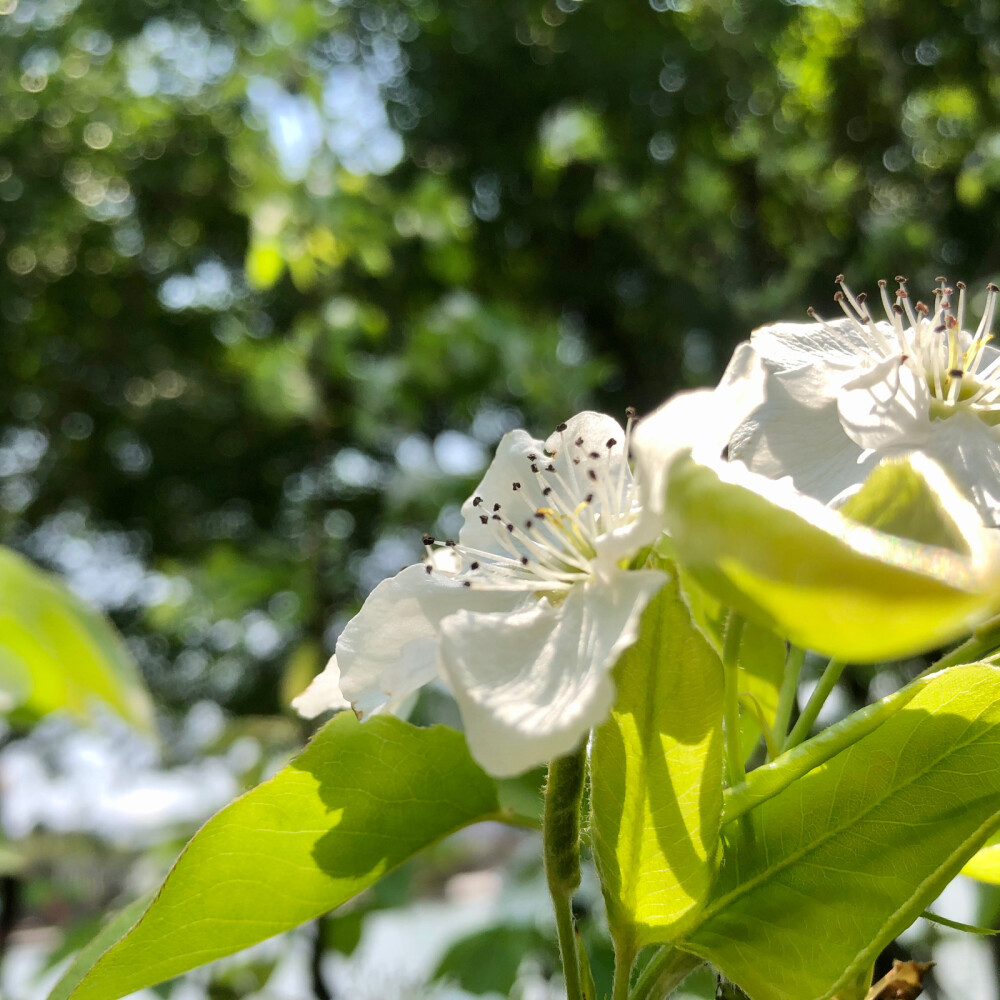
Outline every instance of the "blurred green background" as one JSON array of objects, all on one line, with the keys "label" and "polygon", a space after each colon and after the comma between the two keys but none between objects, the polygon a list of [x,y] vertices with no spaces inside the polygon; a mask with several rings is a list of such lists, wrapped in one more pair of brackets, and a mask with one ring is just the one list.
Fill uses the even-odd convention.
[{"label": "blurred green background", "polygon": [[[151,884],[203,814],[274,767],[307,733],[285,707],[331,653],[339,630],[376,582],[419,556],[421,533],[454,534],[459,507],[504,430],[523,425],[539,436],[582,407],[648,410],[675,390],[716,380],[734,344],[763,322],[803,318],[807,304],[832,314],[833,277],[842,271],[859,291],[902,272],[927,296],[938,273],[980,288],[997,275],[1000,197],[1000,5],[994,0],[830,0],[815,3],[741,0],[0,0],[0,540],[59,573],[118,624],[156,699],[165,748],[141,751],[150,775],[179,777],[179,801],[219,763],[216,796],[128,835],[112,813],[80,818],[101,796],[119,802],[131,745],[110,723],[86,745],[61,721],[6,733],[4,822],[27,858],[0,878],[0,941],[11,997],[43,996],[44,967],[77,944],[105,908]],[[480,894],[537,884],[533,841],[497,831],[444,847],[348,915],[300,936],[302,971],[280,980],[272,953],[164,990],[179,997],[390,996],[392,988],[349,979],[364,908],[425,905],[472,872],[497,876]],[[997,998],[991,944],[946,937],[941,947],[964,950],[929,996]],[[555,964],[531,909],[486,951],[530,958],[516,995],[542,998]],[[456,719],[444,696],[431,691],[417,707],[418,718]],[[987,894],[955,904],[965,918],[991,919],[998,900]],[[468,970],[483,968],[472,942]],[[438,985],[426,995],[464,995]]]}]

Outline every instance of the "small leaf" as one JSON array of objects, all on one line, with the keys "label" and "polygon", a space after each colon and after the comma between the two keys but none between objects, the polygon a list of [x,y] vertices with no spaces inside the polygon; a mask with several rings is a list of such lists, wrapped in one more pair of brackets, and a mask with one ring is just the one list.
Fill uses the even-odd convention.
[{"label": "small leaf", "polygon": [[592,782],[592,827],[594,854],[602,882],[613,936],[625,955],[648,943],[670,940],[698,911],[708,893],[717,862],[722,780],[722,667],[718,656],[692,621],[673,578],[643,613],[639,641],[622,656],[614,671],[619,695],[610,719],[595,732],[591,756]]},{"label": "small leaf", "polygon": [[423,847],[460,828],[487,817],[497,817],[496,784],[472,762],[461,734],[443,727],[419,729],[392,717],[379,716],[362,725],[347,711],[332,719],[289,766],[215,815],[190,842],[146,911],[126,934],[110,947],[71,991],[54,992],[50,1000],[112,1000],[244,948],[321,915],[360,892]]},{"label": "small leaf", "polygon": [[964,552],[925,544],[872,529],[795,492],[786,485],[751,473],[738,463],[704,466],[686,454],[672,461],[666,489],[666,523],[682,566],[719,599],[798,645],[849,662],[875,662],[922,652],[966,633],[975,622],[987,618],[1000,602],[1000,564],[996,542],[984,531],[973,509],[954,490],[934,464],[910,455],[911,470],[929,482],[963,540]]},{"label": "small leaf", "polygon": [[824,1000],[854,981],[873,962],[883,947],[922,912],[1000,823],[1000,667],[978,664],[952,668],[922,680],[916,694],[882,725],[726,827],[724,863],[708,904],[681,945],[717,965],[755,1000]]},{"label": "small leaf", "polygon": [[0,694],[6,694],[17,719],[32,721],[55,710],[65,710],[88,719],[93,700],[99,699],[136,727],[147,732],[152,732],[152,707],[142,680],[120,637],[105,617],[75,596],[57,578],[34,567],[30,562],[8,549],[0,548]]},{"label": "small leaf", "polygon": [[547,939],[534,927],[522,926],[499,926],[480,931],[453,944],[441,960],[432,976],[432,980],[445,979],[453,981],[463,990],[473,994],[500,993],[505,996],[511,992],[523,960],[531,954],[542,952],[551,956],[558,963],[558,953]]}]

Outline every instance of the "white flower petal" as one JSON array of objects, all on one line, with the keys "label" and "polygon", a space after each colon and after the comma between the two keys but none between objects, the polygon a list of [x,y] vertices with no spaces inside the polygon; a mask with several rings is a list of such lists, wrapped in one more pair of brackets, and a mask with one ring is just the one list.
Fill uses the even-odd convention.
[{"label": "white flower petal", "polygon": [[946,419],[933,421],[934,432],[922,450],[942,466],[961,493],[970,498],[987,524],[994,528],[1000,527],[1000,442],[997,438],[997,429],[987,425],[972,413],[959,413]]},{"label": "white flower petal", "polygon": [[316,676],[306,689],[291,702],[292,708],[303,718],[312,719],[328,711],[337,711],[349,708],[351,703],[343,696],[340,687],[340,672],[335,655],[329,661],[324,670]]},{"label": "white flower petal", "polygon": [[[506,519],[515,518],[522,520],[543,503],[541,488],[531,469],[532,461],[529,456],[543,457],[544,443],[519,429],[506,433],[499,443],[494,458],[473,494],[463,505],[461,510],[464,521],[459,537],[461,544],[467,547],[505,555],[507,550],[497,541],[495,522],[482,524],[481,517],[490,518],[496,512]],[[519,489],[513,490],[513,483],[519,483]],[[494,511],[494,504],[500,504],[499,511]]]},{"label": "white flower petal", "polygon": [[896,356],[885,360],[845,382],[837,395],[837,405],[844,431],[856,444],[865,449],[878,449],[896,446],[919,446],[927,439],[930,429],[929,413],[930,397],[925,378]]},{"label": "white flower petal", "polygon": [[622,652],[636,640],[641,612],[666,579],[663,573],[649,570],[620,572],[611,583],[587,582],[573,588],[563,602],[554,606],[544,599],[510,614],[457,613],[442,621],[441,664],[443,673],[458,701],[472,754],[485,769],[497,776],[514,775],[574,749],[590,729],[606,718],[615,697],[610,672]]},{"label": "white flower petal", "polygon": [[864,480],[877,462],[874,456],[868,455],[844,433],[836,403],[832,398],[821,408],[804,408],[789,394],[783,381],[772,378],[768,384],[767,398],[734,432],[730,441],[729,458],[742,462],[752,471],[773,480],[789,477],[797,490],[826,504]]},{"label": "white flower petal", "polygon": [[643,501],[641,525],[636,534],[645,542],[652,541],[662,529],[662,516],[666,474],[672,461],[680,452],[690,449],[707,461],[718,460],[728,446],[734,428],[764,402],[767,374],[751,345],[744,342],[738,345],[718,387],[714,390],[704,389],[679,393],[637,424],[632,439],[632,448],[638,469]]},{"label": "white flower petal", "polygon": [[461,580],[437,570],[427,573],[423,564],[406,568],[394,577],[379,584],[369,596],[360,611],[346,626],[337,643],[337,661],[340,673],[340,691],[351,703],[361,718],[379,711],[391,711],[410,694],[437,676],[437,637],[441,619],[463,607],[484,611],[504,611],[513,608],[524,596],[518,592],[464,587]]},{"label": "white flower petal", "polygon": [[[776,323],[759,328],[751,333],[751,344],[772,372],[784,372],[821,363],[834,368],[854,370],[865,357],[877,361],[882,356],[873,349],[871,340],[860,332],[856,326],[845,318],[824,323]],[[879,328],[887,338],[892,336],[887,324],[881,323]]]}]

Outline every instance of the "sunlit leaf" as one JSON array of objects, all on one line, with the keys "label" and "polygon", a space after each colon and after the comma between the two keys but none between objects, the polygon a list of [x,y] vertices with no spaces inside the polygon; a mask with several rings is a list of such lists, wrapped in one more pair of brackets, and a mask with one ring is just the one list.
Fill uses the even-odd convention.
[{"label": "sunlit leaf", "polygon": [[[703,466],[687,455],[674,460],[668,480],[666,503],[668,525],[679,559],[697,580],[720,599],[799,646],[852,662],[874,662],[924,651],[967,632],[975,622],[986,617],[1000,603],[1000,578],[994,542],[977,534],[978,520],[971,524],[966,505],[938,474],[934,490],[949,499],[948,509],[971,555],[873,530],[734,463],[727,466]],[[930,474],[929,463],[917,471]]]},{"label": "sunlit leaf", "polygon": [[304,752],[279,773],[220,812],[191,840],[147,910],[72,988],[57,988],[50,1000],[112,1000],[244,948],[321,915],[360,892],[423,847],[468,824],[499,814],[495,784],[471,761],[461,734],[443,727],[419,729],[392,717],[377,717],[361,726],[350,713],[341,713],[320,731]]},{"label": "sunlit leaf", "polygon": [[875,730],[725,828],[725,856],[710,901],[682,946],[714,963],[756,1000],[826,1000],[871,965],[883,947],[916,919],[1000,823],[1000,668],[980,664],[953,668],[927,679],[905,706]]},{"label": "sunlit leaf", "polygon": [[152,709],[145,687],[126,647],[108,620],[73,594],[56,577],[43,572],[11,550],[0,548],[0,695],[6,695],[7,708],[16,711],[16,717],[30,721],[59,709],[87,719],[95,700],[100,700],[138,728],[148,731],[152,728]]},{"label": "sunlit leaf", "polygon": [[716,867],[722,780],[722,667],[718,656],[692,621],[674,578],[651,603],[643,615],[639,640],[622,657],[614,671],[619,694],[611,718],[595,732],[591,756],[593,848],[605,893],[612,933],[625,952],[654,941],[670,940],[693,917],[706,897]]}]

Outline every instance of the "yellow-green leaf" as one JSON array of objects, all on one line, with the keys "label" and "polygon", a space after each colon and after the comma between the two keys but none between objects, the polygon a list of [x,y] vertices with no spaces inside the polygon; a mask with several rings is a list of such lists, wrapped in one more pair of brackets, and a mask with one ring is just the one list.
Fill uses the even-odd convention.
[{"label": "yellow-green leaf", "polygon": [[931,463],[911,458],[910,463],[943,499],[950,519],[964,541],[965,553],[872,529],[780,484],[752,474],[738,463],[705,465],[684,454],[673,461],[666,487],[666,520],[679,560],[696,579],[721,600],[802,647],[850,662],[877,662],[928,650],[963,634],[1000,605],[1000,564],[995,541],[987,537],[966,504]]},{"label": "yellow-green leaf", "polygon": [[644,612],[638,642],[626,652],[616,666],[617,702],[609,720],[596,731],[591,752],[593,853],[602,879],[612,933],[625,955],[650,942],[671,940],[693,919],[707,895],[716,868],[722,797],[722,669],[718,655],[693,623],[673,577]]},{"label": "yellow-green leaf", "polygon": [[0,548],[0,693],[16,716],[30,721],[56,710],[64,710],[87,719],[96,698],[139,728],[148,731],[152,730],[152,708],[146,689],[124,643],[105,617],[72,594],[58,578],[42,571],[11,550]]},{"label": "yellow-green leaf", "polygon": [[348,711],[330,720],[298,758],[273,777],[222,810],[199,831],[185,849],[145,912],[123,926],[115,922],[116,941],[107,941],[110,929],[102,932],[105,949],[96,962],[82,969],[77,964],[51,994],[50,1000],[113,1000],[237,951],[312,919],[356,895],[423,847],[479,819],[500,817],[495,783],[471,760],[462,735],[442,726],[420,729],[393,717],[379,716],[362,725]]},{"label": "yellow-green leaf", "polygon": [[1000,825],[1000,667],[976,664],[951,668],[916,682],[913,695],[878,727],[725,826],[725,855],[709,901],[681,945],[716,965],[754,1000],[827,1000],[868,968],[883,948],[915,919]]}]

